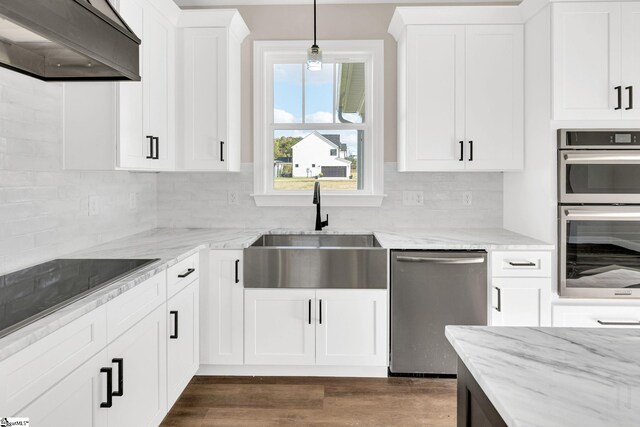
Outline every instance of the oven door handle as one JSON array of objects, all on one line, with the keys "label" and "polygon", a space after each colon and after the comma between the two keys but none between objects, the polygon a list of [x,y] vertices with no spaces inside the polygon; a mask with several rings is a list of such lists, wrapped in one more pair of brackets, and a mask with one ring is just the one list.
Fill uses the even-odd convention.
[{"label": "oven door handle", "polygon": [[636,219],[640,219],[640,210],[629,210],[614,212],[610,211],[606,211],[583,209],[565,209],[564,212],[565,218],[569,220],[574,218],[581,219],[610,219],[615,220]]},{"label": "oven door handle", "polygon": [[640,163],[640,152],[617,152],[615,153],[563,153],[563,159],[566,164],[583,164],[596,163],[603,164],[601,163],[610,164],[631,164]]}]

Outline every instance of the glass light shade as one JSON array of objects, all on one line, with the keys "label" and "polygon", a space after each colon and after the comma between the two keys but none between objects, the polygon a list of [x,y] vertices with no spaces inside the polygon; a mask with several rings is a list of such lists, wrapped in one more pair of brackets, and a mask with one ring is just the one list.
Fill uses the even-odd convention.
[{"label": "glass light shade", "polygon": [[316,45],[314,45],[308,49],[307,65],[307,69],[311,71],[318,71],[322,69],[322,50]]}]

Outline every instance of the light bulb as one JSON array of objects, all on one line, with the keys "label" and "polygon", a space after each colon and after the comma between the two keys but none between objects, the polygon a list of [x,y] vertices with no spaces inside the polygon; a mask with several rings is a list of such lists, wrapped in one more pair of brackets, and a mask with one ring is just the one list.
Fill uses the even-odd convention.
[{"label": "light bulb", "polygon": [[313,46],[308,49],[307,65],[307,69],[311,71],[318,71],[322,69],[322,51],[318,46],[314,44]]}]

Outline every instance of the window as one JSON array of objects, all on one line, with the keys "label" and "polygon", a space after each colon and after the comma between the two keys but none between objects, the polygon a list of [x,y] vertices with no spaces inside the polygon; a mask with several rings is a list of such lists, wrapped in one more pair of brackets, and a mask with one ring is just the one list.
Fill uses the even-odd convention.
[{"label": "window", "polygon": [[254,42],[254,147],[255,197],[257,205],[307,205],[315,183],[320,181],[323,194],[323,203],[330,205],[380,205],[382,200],[383,170],[383,41],[322,41],[323,65],[321,71],[309,71],[305,67],[307,42],[279,42]]}]

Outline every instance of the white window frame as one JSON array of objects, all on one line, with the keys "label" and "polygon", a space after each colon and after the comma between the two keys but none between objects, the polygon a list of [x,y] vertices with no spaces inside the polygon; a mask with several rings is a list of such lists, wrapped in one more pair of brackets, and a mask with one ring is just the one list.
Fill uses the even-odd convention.
[{"label": "white window frame", "polygon": [[273,132],[274,126],[280,129],[338,130],[341,126],[347,129],[365,129],[365,146],[363,163],[364,185],[363,190],[322,190],[322,204],[328,206],[381,206],[383,198],[384,166],[384,45],[382,40],[353,40],[345,41],[334,40],[317,42],[322,49],[324,62],[364,62],[366,81],[365,104],[365,124],[309,124],[273,124],[273,65],[281,63],[303,63],[306,59],[306,52],[312,41],[254,41],[253,69],[254,89],[253,95],[254,109],[254,191],[253,196],[257,206],[307,206],[311,204],[312,191],[277,191],[273,189]]}]

